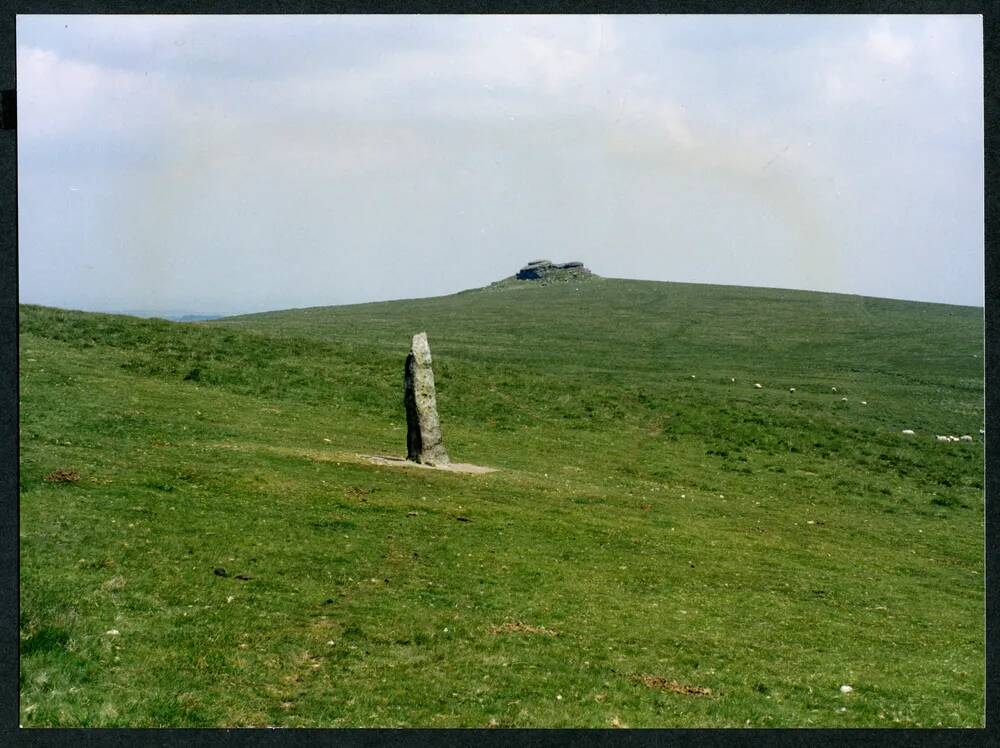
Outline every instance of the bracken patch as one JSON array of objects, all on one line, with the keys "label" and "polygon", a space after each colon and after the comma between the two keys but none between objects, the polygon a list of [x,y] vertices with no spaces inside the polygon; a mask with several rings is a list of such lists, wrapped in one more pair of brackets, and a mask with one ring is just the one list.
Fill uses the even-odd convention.
[{"label": "bracken patch", "polygon": [[710,689],[705,687],[686,685],[658,676],[647,674],[635,676],[635,680],[649,688],[668,691],[685,695],[696,696],[708,696],[712,693]]},{"label": "bracken patch", "polygon": [[512,621],[497,625],[490,625],[490,633],[494,634],[509,633],[523,633],[550,636],[557,636],[559,632],[539,626],[533,626],[517,621]]},{"label": "bracken patch", "polygon": [[43,480],[49,482],[76,482],[80,480],[80,475],[76,470],[62,469],[58,469],[43,477]]}]

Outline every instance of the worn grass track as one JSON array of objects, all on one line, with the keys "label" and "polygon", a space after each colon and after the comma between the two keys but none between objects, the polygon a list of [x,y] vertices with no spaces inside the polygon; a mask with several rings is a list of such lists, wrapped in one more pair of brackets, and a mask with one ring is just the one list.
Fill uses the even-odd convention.
[{"label": "worn grass track", "polygon": [[[972,726],[984,724],[982,309],[800,292],[596,279],[544,287],[518,283],[431,299],[300,310],[186,324],[21,306],[21,722],[27,725],[548,726]],[[431,339],[445,441],[453,460],[500,467],[496,474],[464,475],[365,464],[351,455],[403,453],[402,365],[411,335],[422,329]],[[933,434],[972,434],[973,443],[936,443]],[[60,468],[80,474],[77,481],[43,480]]]}]

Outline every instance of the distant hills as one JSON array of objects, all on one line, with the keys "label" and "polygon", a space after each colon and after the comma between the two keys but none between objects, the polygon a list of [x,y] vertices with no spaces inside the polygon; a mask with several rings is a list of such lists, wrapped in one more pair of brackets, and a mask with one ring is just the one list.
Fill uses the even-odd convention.
[{"label": "distant hills", "polygon": [[123,315],[149,319],[164,319],[169,321],[182,322],[208,321],[212,320],[221,319],[223,315],[215,314],[193,313],[175,310],[160,311],[142,310],[136,310],[114,310],[105,313]]}]

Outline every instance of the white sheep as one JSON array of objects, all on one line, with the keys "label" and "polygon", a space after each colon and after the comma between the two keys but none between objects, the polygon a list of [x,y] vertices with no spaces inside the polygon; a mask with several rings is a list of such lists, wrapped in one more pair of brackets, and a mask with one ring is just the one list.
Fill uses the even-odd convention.
[{"label": "white sheep", "polygon": [[867,401],[861,401],[860,404],[866,406],[868,404]]},{"label": "white sheep", "polygon": [[959,436],[949,435],[948,439],[952,442],[959,442],[960,440]]},{"label": "white sheep", "polygon": [[904,435],[914,435],[915,432],[911,429],[903,429],[901,433]]},{"label": "white sheep", "polygon": [[796,392],[796,388],[794,387],[790,387],[789,390],[790,393],[794,393]]},{"label": "white sheep", "polygon": [[837,392],[837,388],[834,386],[835,387],[831,387],[831,389],[833,392]]},{"label": "white sheep", "polygon": [[846,397],[842,397],[841,400],[843,402],[847,402],[848,400],[848,398]]},{"label": "white sheep", "polygon": [[762,389],[762,385],[759,383],[755,383],[754,386],[754,388],[758,389]]},{"label": "white sheep", "polygon": [[947,443],[951,441],[950,437],[945,435],[936,435],[936,441],[938,442]]},{"label": "white sheep", "polygon": [[961,441],[969,442],[973,441],[973,437],[970,435],[962,435],[960,438]]}]

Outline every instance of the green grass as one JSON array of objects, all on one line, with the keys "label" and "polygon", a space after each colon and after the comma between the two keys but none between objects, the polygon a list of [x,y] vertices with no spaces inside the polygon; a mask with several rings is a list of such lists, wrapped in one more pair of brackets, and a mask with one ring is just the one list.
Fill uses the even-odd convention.
[{"label": "green grass", "polygon": [[[982,309],[800,292],[595,279],[544,286],[516,282],[441,298],[286,311],[191,325],[21,306],[21,722],[26,726],[612,726],[983,726],[984,684]],[[370,465],[354,453],[405,454],[402,372],[410,336],[423,329],[431,341],[445,441],[453,460],[498,467],[496,474],[468,475]],[[644,674],[712,691],[705,697],[646,687]],[[60,467],[81,473],[76,484],[42,480]],[[973,434],[974,443],[937,444],[933,434]],[[505,630],[513,621],[557,633]]]}]

